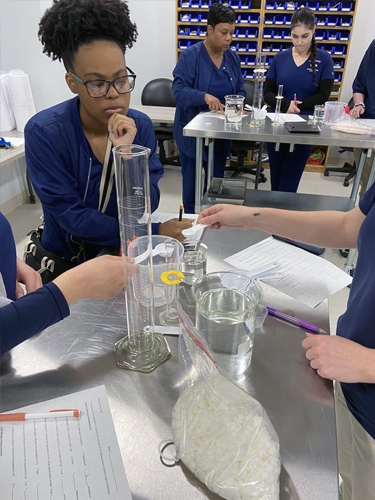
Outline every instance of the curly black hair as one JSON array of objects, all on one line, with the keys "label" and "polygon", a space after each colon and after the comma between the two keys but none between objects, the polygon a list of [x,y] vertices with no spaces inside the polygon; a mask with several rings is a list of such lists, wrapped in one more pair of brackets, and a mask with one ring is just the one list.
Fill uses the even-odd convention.
[{"label": "curly black hair", "polygon": [[136,25],[130,21],[129,8],[124,0],[53,0],[53,6],[45,12],[39,24],[38,36],[43,45],[43,52],[54,60],[62,60],[67,71],[72,71],[75,54],[80,46],[92,43],[97,40],[109,40],[117,44],[125,54],[126,47],[131,48],[136,39],[138,34]]}]

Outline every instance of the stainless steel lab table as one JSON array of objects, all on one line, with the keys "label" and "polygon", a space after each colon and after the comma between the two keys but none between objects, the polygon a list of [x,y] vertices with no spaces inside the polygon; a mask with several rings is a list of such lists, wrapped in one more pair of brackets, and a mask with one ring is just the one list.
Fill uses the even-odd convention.
[{"label": "stainless steel lab table", "polygon": [[[250,116],[244,116],[240,128],[227,127],[222,116],[217,116],[203,113],[198,115],[184,127],[184,135],[197,138],[196,145],[196,174],[195,197],[195,210],[197,214],[201,211],[202,178],[201,173],[202,169],[203,147],[204,139],[208,144],[208,164],[207,187],[211,183],[213,168],[213,143],[215,139],[244,140],[249,140],[262,142],[287,143],[293,148],[295,144],[307,144],[319,146],[343,146],[357,148],[361,148],[363,152],[357,169],[357,173],[350,197],[355,201],[367,150],[375,147],[375,135],[357,135],[344,133],[333,130],[328,125],[321,125],[321,134],[302,134],[288,132],[286,124],[273,126],[270,119],[266,118],[265,125],[260,128],[249,126]],[[375,161],[374,159],[372,171],[375,172]],[[375,120],[367,120],[373,124]]]},{"label": "stainless steel lab table", "polygon": [[[149,374],[124,371],[116,368],[113,346],[125,333],[125,316],[123,296],[119,295],[115,300],[99,301],[87,300],[74,305],[70,317],[17,347],[2,358],[1,393],[1,411],[6,411],[100,385],[105,384],[126,472],[134,500],[188,500],[219,499],[192,476],[184,466],[165,468],[158,457],[158,444],[171,436],[171,411],[179,395],[178,342],[177,337],[167,337],[172,353],[172,358]],[[283,465],[281,476],[281,500],[338,500],[337,458],[332,383],[322,379],[310,368],[301,344],[305,334],[301,329],[268,316],[262,329],[256,332],[253,359],[249,375],[239,384],[263,404],[279,435]],[[221,232],[207,229],[203,239],[209,246],[208,272],[230,268],[222,259],[262,239],[267,235],[257,231],[236,231],[222,228]],[[327,302],[312,310],[264,284],[264,303],[316,324],[329,331]]]}]

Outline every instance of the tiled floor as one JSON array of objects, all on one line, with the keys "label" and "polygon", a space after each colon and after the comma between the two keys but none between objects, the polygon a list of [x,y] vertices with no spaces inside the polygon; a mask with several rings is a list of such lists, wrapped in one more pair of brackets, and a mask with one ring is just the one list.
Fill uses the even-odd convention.
[{"label": "tiled floor", "polygon": [[[38,202],[34,205],[24,204],[6,215],[12,226],[16,242],[18,255],[22,257],[23,250],[27,237],[27,232],[36,227],[39,223],[39,219],[41,215],[41,204]],[[340,174],[324,178],[323,174],[305,172],[300,183],[299,192],[303,193],[322,194],[341,196],[350,196],[351,186],[347,187],[343,187],[343,178]],[[180,170],[173,167],[165,167],[165,173],[160,182],[161,196],[161,201],[159,207],[160,211],[167,212],[171,212],[177,215],[181,199],[181,175]],[[331,332],[335,333],[337,319],[345,309],[349,290],[346,288],[329,298],[329,303]],[[327,258],[341,268],[343,268],[345,261],[336,250],[327,250]],[[268,178],[267,182],[259,186],[260,189],[270,189],[269,180],[269,173],[266,169],[265,173]],[[254,183],[249,176],[249,188]]]}]

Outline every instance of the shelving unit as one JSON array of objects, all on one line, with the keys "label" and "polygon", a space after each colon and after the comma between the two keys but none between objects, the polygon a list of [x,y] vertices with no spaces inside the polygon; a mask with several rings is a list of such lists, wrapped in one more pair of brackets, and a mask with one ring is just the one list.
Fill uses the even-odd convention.
[{"label": "shelving unit", "polygon": [[[331,53],[334,64],[334,84],[330,99],[339,100],[350,47],[352,29],[354,24],[356,8],[359,0],[343,1],[329,1],[309,0],[305,2],[292,2],[268,0],[229,0],[221,2],[233,7],[237,14],[236,28],[231,48],[240,56],[243,78],[252,79],[255,66],[256,52],[263,51],[267,53],[267,67],[271,63],[273,56],[279,52],[291,46],[290,27],[291,18],[294,10],[302,6],[311,7],[316,17],[316,39],[317,47]],[[176,16],[177,36],[176,51],[177,57],[184,49],[193,44],[205,39],[207,31],[207,13],[214,0],[176,0]],[[307,170],[323,171],[325,164],[308,167]],[[328,158],[328,147],[325,153]]]}]

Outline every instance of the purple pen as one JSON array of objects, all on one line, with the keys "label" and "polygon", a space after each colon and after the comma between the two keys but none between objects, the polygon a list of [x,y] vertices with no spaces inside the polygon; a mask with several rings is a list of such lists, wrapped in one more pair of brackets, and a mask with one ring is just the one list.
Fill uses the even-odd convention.
[{"label": "purple pen", "polygon": [[309,322],[301,320],[280,311],[267,306],[268,313],[274,316],[284,320],[290,323],[298,326],[302,328],[307,329],[313,332],[318,333],[326,333],[324,330],[313,324]]}]

